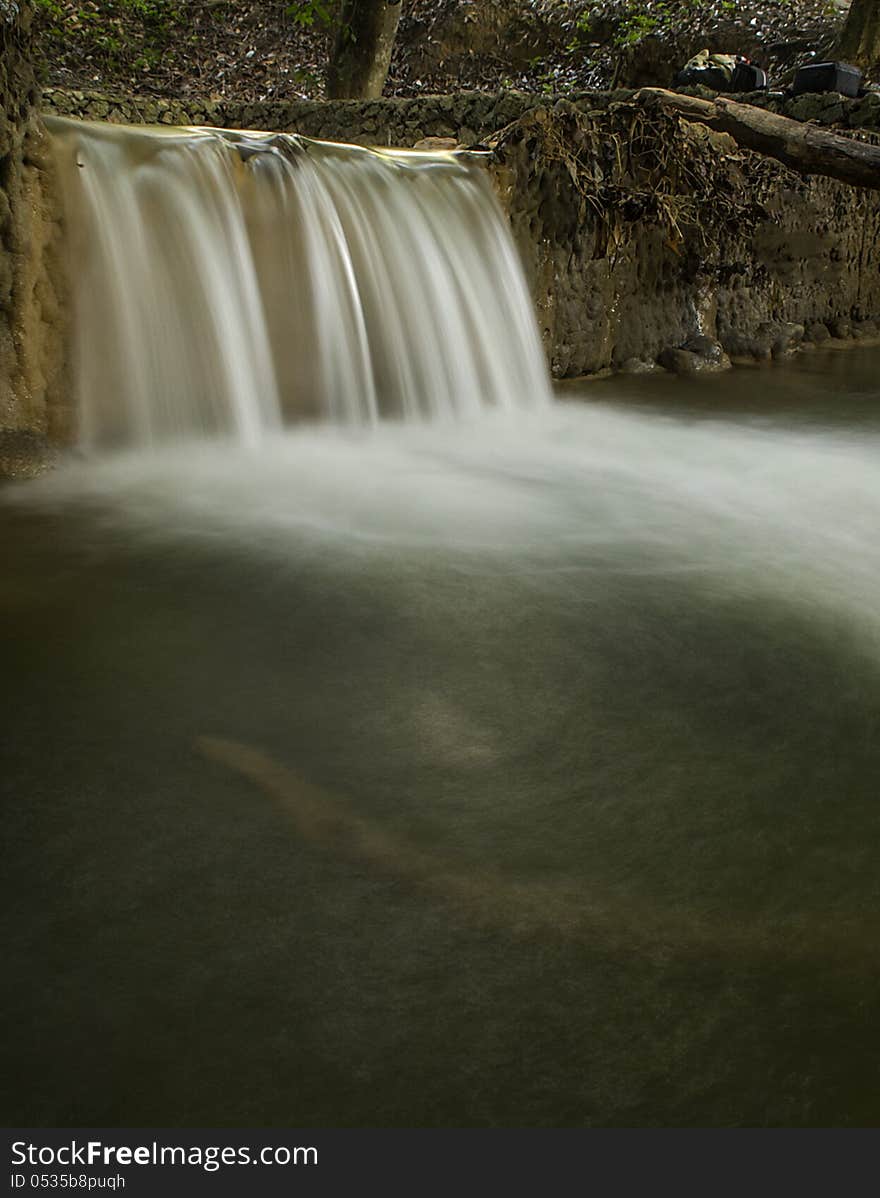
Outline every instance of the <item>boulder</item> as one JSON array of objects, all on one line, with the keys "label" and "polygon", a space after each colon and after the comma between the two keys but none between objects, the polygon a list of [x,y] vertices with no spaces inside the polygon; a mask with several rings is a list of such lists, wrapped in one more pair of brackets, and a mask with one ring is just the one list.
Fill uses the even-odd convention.
[{"label": "boulder", "polygon": [[852,325],[849,319],[841,317],[830,322],[829,327],[833,337],[837,339],[849,339],[852,335]]},{"label": "boulder", "polygon": [[719,342],[709,337],[698,336],[690,339],[681,347],[666,347],[658,357],[659,364],[665,369],[673,373],[684,376],[692,376],[707,373],[724,371],[731,368],[730,359]]},{"label": "boulder", "polygon": [[795,351],[804,339],[805,329],[803,325],[790,322],[773,322],[763,322],[758,328],[757,333],[759,338],[769,344],[772,357],[777,358],[787,356]]},{"label": "boulder", "polygon": [[853,337],[859,340],[870,339],[876,339],[880,333],[880,327],[874,320],[866,319],[854,324],[852,330]]},{"label": "boulder", "polygon": [[830,339],[831,334],[826,324],[817,320],[807,322],[805,327],[804,338],[805,340],[814,344],[822,344]]}]

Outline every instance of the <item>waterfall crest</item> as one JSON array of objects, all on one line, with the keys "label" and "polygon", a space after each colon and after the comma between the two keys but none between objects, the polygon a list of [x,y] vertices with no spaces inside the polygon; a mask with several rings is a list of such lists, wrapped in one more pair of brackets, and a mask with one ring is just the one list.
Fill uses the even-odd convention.
[{"label": "waterfall crest", "polygon": [[510,232],[482,169],[453,154],[368,150],[283,135],[199,129],[139,129],[49,118],[70,232],[75,372],[82,444],[147,445],[218,434],[252,445],[288,420],[307,418],[366,425],[383,417],[416,420],[473,415],[485,408],[533,407],[549,400],[549,380],[532,307]]}]

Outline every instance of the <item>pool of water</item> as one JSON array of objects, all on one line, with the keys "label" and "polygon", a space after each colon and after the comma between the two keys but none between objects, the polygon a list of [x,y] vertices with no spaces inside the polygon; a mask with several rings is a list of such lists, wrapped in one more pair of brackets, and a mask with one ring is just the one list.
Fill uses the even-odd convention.
[{"label": "pool of water", "polygon": [[594,384],[544,413],[356,435],[303,427],[253,451],[205,446],[73,461],[48,477],[0,492],[5,872],[5,1121],[16,1126],[877,1125],[880,1117],[880,352],[855,350],[691,384],[649,379]]}]

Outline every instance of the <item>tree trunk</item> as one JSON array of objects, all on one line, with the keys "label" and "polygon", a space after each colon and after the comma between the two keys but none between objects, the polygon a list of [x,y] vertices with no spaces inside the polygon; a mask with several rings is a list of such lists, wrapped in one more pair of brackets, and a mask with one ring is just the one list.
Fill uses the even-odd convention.
[{"label": "tree trunk", "polygon": [[401,0],[344,0],[339,27],[330,61],[327,80],[327,94],[330,99],[343,98],[373,99],[381,96],[391,60],[391,56],[401,11]]},{"label": "tree trunk", "polygon": [[867,72],[880,64],[880,0],[852,0],[851,7],[835,48],[835,53],[838,59],[857,65]]},{"label": "tree trunk", "polygon": [[676,112],[687,120],[698,122],[729,135],[740,145],[771,157],[800,173],[824,175],[856,186],[880,190],[880,146],[825,131],[815,125],[798,121],[724,98],[709,101],[660,89],[645,88],[635,93],[634,99],[641,102],[659,104]]}]

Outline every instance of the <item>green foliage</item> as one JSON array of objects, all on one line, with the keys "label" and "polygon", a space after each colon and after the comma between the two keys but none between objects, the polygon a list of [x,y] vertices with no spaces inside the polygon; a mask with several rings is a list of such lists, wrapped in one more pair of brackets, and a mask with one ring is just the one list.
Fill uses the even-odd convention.
[{"label": "green foliage", "polygon": [[183,15],[180,0],[104,0],[100,3],[90,0],[79,3],[66,3],[62,0],[34,0],[36,10],[50,39],[62,42],[75,38],[96,63],[114,67],[128,65],[142,71],[148,70],[170,51]]},{"label": "green foliage", "polygon": [[[617,22],[612,44],[619,49],[636,44],[649,35],[660,34],[678,26],[696,16],[699,10],[707,8],[706,0],[624,0],[618,5]],[[575,23],[578,38],[586,40],[593,31],[594,15],[588,10],[580,14]],[[735,15],[737,8],[736,0],[718,0],[714,7],[727,15]],[[569,47],[570,52],[577,47],[577,39]]]},{"label": "green foliage", "polygon": [[297,0],[297,2],[289,4],[286,10],[286,14],[294,24],[307,28],[311,28],[317,24],[329,25],[332,18],[327,6],[322,0]]},{"label": "green foliage", "polygon": [[63,35],[62,23],[65,17],[65,13],[60,3],[55,0],[35,0],[35,10],[45,18],[50,36],[59,37]]},{"label": "green foliage", "polygon": [[658,31],[667,23],[680,20],[687,15],[683,10],[694,9],[699,6],[700,0],[657,0],[653,3],[641,3],[636,0],[631,0],[627,7],[615,37],[615,44],[620,47],[636,44],[645,37]]},{"label": "green foliage", "polygon": [[296,83],[303,87],[307,88],[313,92],[319,91],[322,84],[322,80],[318,73],[307,68],[298,68],[291,73],[291,79]]},{"label": "green foliage", "polygon": [[177,3],[173,0],[120,0],[122,7],[127,8],[144,19],[147,24],[156,27],[163,27],[167,22],[176,20],[180,16]]}]

